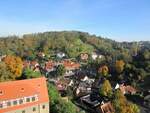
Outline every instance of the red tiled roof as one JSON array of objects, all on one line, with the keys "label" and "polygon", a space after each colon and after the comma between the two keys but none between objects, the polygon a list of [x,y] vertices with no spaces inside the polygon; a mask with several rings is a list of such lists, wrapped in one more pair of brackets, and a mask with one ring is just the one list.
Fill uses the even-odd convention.
[{"label": "red tiled roof", "polygon": [[24,69],[25,68],[30,66],[30,62],[28,61],[24,61],[23,64]]},{"label": "red tiled roof", "polygon": [[75,62],[73,62],[69,60],[65,60],[63,61],[63,65],[64,65],[66,69],[78,69],[80,66],[80,64]]},{"label": "red tiled roof", "polygon": [[34,66],[36,66],[38,63],[38,65],[40,64],[36,61],[31,61],[30,64]]},{"label": "red tiled roof", "polygon": [[52,69],[55,65],[56,64],[52,61],[49,61],[45,63],[45,69]]},{"label": "red tiled roof", "polygon": [[4,101],[16,99],[30,96],[37,95],[38,97],[38,101],[24,104],[16,106],[13,106],[5,109],[4,107],[4,109],[0,109],[0,113],[6,112],[7,111],[14,110],[24,107],[30,106],[36,104],[42,103],[44,102],[48,102],[49,100],[48,94],[47,91],[46,79],[45,77],[41,77],[41,78],[30,79],[24,80],[13,81],[5,82],[0,83],[0,93],[1,91],[0,97],[0,101]]},{"label": "red tiled roof", "polygon": [[132,94],[137,92],[137,90],[133,87],[129,85],[126,86],[122,85],[121,84],[120,89],[121,91],[126,94],[127,93],[131,93]]}]

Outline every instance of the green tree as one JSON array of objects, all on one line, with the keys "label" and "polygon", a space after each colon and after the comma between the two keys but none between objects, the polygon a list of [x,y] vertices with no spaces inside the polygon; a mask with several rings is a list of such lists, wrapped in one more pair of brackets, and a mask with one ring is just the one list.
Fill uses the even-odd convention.
[{"label": "green tree", "polygon": [[114,95],[114,98],[113,103],[116,113],[127,113],[127,101],[125,97],[121,91],[119,90],[117,90]]},{"label": "green tree", "polygon": [[64,75],[64,74],[66,71],[64,66],[63,65],[59,65],[56,69],[56,72],[57,76],[61,76]]},{"label": "green tree", "polygon": [[58,92],[59,91],[57,91],[55,86],[51,84],[48,84],[48,89],[49,97],[51,101],[50,102],[50,109],[51,107],[50,112],[53,113],[80,113],[77,111],[77,107],[70,101],[67,102],[62,100]]},{"label": "green tree", "polygon": [[33,71],[32,69],[28,68],[26,68],[23,73],[24,77],[28,79],[31,78],[37,78],[41,76],[41,73],[38,71]]},{"label": "green tree", "polygon": [[4,62],[0,62],[0,82],[9,81],[9,80],[13,80],[13,73],[9,71],[11,70],[8,69],[8,67]]},{"label": "green tree", "polygon": [[145,60],[149,60],[150,58],[150,50],[148,50],[146,49],[143,54],[143,56]]}]

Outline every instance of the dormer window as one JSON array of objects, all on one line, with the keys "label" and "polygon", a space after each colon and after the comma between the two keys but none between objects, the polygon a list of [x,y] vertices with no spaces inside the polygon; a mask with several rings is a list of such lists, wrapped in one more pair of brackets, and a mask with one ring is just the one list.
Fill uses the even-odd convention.
[{"label": "dormer window", "polygon": [[40,84],[38,84],[38,88],[40,88]]},{"label": "dormer window", "polygon": [[0,95],[4,94],[3,93],[0,89]]},{"label": "dormer window", "polygon": [[24,88],[21,88],[21,91],[24,92]]}]

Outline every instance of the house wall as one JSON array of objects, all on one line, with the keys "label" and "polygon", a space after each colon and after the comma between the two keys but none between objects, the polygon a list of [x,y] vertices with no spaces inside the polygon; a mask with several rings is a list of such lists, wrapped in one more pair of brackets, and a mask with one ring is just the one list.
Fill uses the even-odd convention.
[{"label": "house wall", "polygon": [[7,113],[49,113],[49,103],[47,102],[48,103],[43,103],[38,105],[38,104],[33,106],[27,107],[21,109],[13,110],[15,111],[4,112]]},{"label": "house wall", "polygon": [[40,111],[39,113],[49,113],[49,102],[45,103],[43,103],[39,105]]}]

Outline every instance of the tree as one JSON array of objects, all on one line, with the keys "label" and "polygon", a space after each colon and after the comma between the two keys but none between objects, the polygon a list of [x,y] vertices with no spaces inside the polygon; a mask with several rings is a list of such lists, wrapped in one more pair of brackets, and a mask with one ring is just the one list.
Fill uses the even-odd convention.
[{"label": "tree", "polygon": [[9,81],[9,80],[13,80],[13,73],[10,72],[7,65],[3,62],[0,62],[0,82]]},{"label": "tree", "polygon": [[150,58],[150,50],[147,50],[147,49],[143,52],[143,56],[145,60],[149,60]]},{"label": "tree", "polygon": [[37,78],[41,76],[41,73],[38,71],[33,71],[32,69],[28,68],[26,68],[23,73],[24,77],[28,79],[31,78]]},{"label": "tree", "polygon": [[128,113],[127,110],[127,101],[125,97],[121,91],[119,90],[117,90],[114,95],[114,98],[113,103],[116,113]]},{"label": "tree", "polygon": [[109,80],[104,80],[103,84],[101,86],[99,91],[100,93],[100,95],[111,97],[112,95],[112,88],[110,83]]},{"label": "tree", "polygon": [[115,66],[117,73],[119,73],[120,74],[124,69],[125,62],[122,60],[117,60]]},{"label": "tree", "polygon": [[51,111],[49,112],[54,113],[80,113],[78,112],[77,111],[77,107],[70,101],[67,102],[62,100],[55,86],[51,84],[48,84],[48,88],[49,98],[51,99],[50,104],[50,106],[51,110],[50,108]]},{"label": "tree", "polygon": [[13,72],[13,74],[12,78],[15,79],[21,76],[22,75],[23,63],[20,57],[12,56],[6,56],[4,59],[5,64],[7,65],[8,69],[12,74]]},{"label": "tree", "polygon": [[102,75],[106,77],[108,74],[109,70],[107,66],[105,65],[101,67],[98,69],[98,72]]},{"label": "tree", "polygon": [[135,104],[130,103],[128,107],[128,113],[140,113],[140,111],[139,107]]},{"label": "tree", "polygon": [[137,105],[135,104],[129,103],[126,98],[120,90],[117,90],[114,95],[113,105],[115,109],[116,113],[139,113],[140,111]]},{"label": "tree", "polygon": [[66,71],[64,66],[63,65],[59,65],[56,69],[56,72],[57,76],[61,76],[64,75],[64,74]]}]

